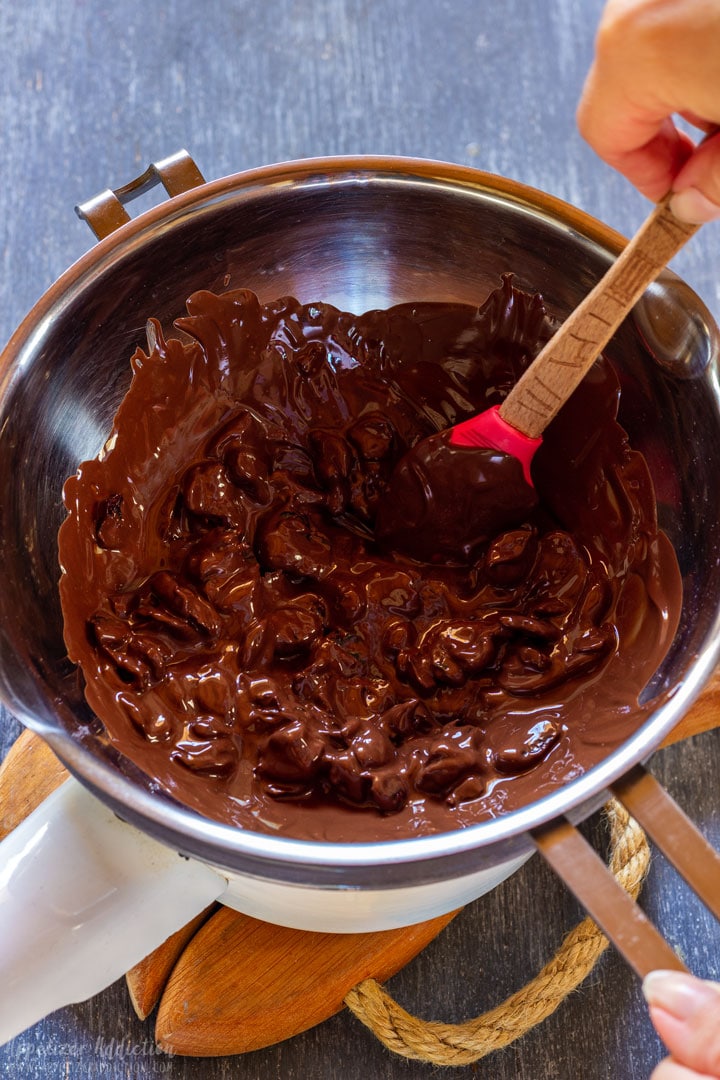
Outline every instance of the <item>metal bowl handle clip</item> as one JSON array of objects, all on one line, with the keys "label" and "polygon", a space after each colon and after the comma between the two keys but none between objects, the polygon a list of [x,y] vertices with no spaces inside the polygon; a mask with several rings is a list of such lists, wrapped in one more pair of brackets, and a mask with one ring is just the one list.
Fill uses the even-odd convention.
[{"label": "metal bowl handle clip", "polygon": [[[683,962],[637,905],[616,881],[601,859],[576,828],[565,817],[534,830],[533,838],[540,852],[606,934],[627,962],[642,979],[655,968],[687,970]],[[720,857],[654,776],[638,765],[613,785],[612,792],[644,829],[660,850],[715,916],[720,920]]]},{"label": "metal bowl handle clip", "polygon": [[150,164],[142,174],[119,188],[105,190],[74,208],[79,217],[87,222],[97,238],[101,240],[131,220],[124,206],[159,184],[163,185],[169,197],[173,197],[204,184],[205,180],[190,154],[182,149],[159,161]]}]

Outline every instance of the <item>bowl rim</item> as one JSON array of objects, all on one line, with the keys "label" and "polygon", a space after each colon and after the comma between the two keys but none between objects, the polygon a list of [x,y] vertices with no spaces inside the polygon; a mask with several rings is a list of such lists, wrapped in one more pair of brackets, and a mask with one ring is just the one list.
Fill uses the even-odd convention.
[{"label": "bowl rim", "polygon": [[[606,799],[611,785],[634,766],[648,758],[700,693],[720,657],[720,615],[716,612],[706,648],[695,657],[688,677],[670,692],[637,731],[593,768],[534,802],[502,816],[447,832],[390,840],[330,842],[253,832],[206,818],[184,806],[156,798],[70,736],[65,730],[31,714],[0,685],[0,699],[15,716],[46,740],[71,773],[123,817],[174,848],[231,871],[244,868],[248,858],[254,867],[330,868],[335,871],[442,860],[524,837],[548,821],[575,813],[574,821],[588,815]],[[82,283],[85,275],[158,226],[244,190],[271,188],[276,185],[349,182],[366,184],[388,178],[413,182],[425,181],[473,190],[528,208],[593,242],[613,257],[628,243],[625,237],[586,212],[557,197],[520,182],[471,167],[432,159],[396,156],[352,155],[298,159],[240,171],[194,187],[145,211],[93,245],[46,290],[14,332],[0,355],[0,398],[5,397],[17,358],[40,336],[51,313],[62,308],[63,296]]]},{"label": "bowl rim", "polygon": [[346,181],[366,181],[384,176],[402,176],[406,179],[433,180],[496,194],[517,204],[538,209],[617,256],[629,241],[620,232],[565,200],[519,181],[468,166],[451,163],[438,159],[383,155],[344,155],[295,159],[239,171],[204,183],[165,200],[133,218],[93,245],[67,268],[40,296],[9,338],[0,355],[0,388],[8,366],[6,354],[17,352],[40,321],[74,282],[116,249],[163,219],[178,216],[192,208],[195,203],[212,201],[239,189],[255,187],[267,188],[271,182],[281,184],[292,181],[342,177]]}]

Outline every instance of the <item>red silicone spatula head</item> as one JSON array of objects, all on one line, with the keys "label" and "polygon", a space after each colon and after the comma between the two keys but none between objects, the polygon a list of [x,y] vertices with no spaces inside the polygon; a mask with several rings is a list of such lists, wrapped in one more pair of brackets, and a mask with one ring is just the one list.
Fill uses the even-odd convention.
[{"label": "red silicone spatula head", "polygon": [[522,465],[524,477],[528,485],[533,486],[530,467],[534,455],[542,442],[542,437],[533,438],[526,435],[503,419],[500,413],[500,406],[495,406],[457,425],[452,429],[451,445],[492,448],[510,455],[518,459]]}]

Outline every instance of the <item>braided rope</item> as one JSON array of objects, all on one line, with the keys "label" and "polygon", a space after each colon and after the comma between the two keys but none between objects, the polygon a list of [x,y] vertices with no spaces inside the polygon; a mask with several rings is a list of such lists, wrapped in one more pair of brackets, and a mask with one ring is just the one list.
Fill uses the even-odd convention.
[{"label": "braided rope", "polygon": [[[373,979],[366,980],[348,993],[344,1002],[354,1014],[389,1050],[404,1057],[440,1065],[467,1065],[514,1042],[552,1014],[567,996],[583,982],[607,947],[608,941],[589,916],[567,934],[556,954],[530,982],[498,1006],[473,1019],[457,1024],[421,1020],[407,1012]],[[645,833],[614,798],[604,808],[610,827],[610,848],[609,867],[620,884],[635,900],[638,896],[649,865],[650,853]]]}]

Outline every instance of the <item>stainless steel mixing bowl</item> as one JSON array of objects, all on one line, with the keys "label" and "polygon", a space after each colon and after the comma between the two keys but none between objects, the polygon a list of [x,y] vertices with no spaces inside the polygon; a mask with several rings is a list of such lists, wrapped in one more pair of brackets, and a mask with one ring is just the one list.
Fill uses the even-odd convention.
[{"label": "stainless steel mixing bowl", "polygon": [[541,291],[551,312],[562,318],[586,294],[623,245],[620,237],[583,213],[539,192],[471,169],[414,160],[361,158],[302,161],[248,172],[194,187],[125,224],[121,201],[109,194],[85,212],[107,236],[61,277],[23,322],[2,355],[0,377],[0,689],[7,707],[43,737],[80,781],[125,819],[177,850],[252,879],[325,890],[382,890],[429,885],[508,865],[534,850],[537,827],[564,815],[576,823],[601,805],[611,784],[651,754],[694,699],[715,664],[720,640],[720,411],[717,327],[696,295],[669,272],[648,292],[606,350],[622,374],[621,418],[636,448],[644,451],[658,487],[662,524],[676,547],[684,582],[682,618],[675,642],[646,692],[658,705],[643,727],[590,772],[524,809],[453,833],[380,844],[324,844],[250,833],[209,821],[172,801],[106,743],[65,655],[59,603],[56,534],[63,517],[61,486],[80,461],[98,453],[130,377],[128,357],[144,339],[145,320],[155,314],[168,329],[195,288],[249,287],[264,301],[289,292],[306,302],[319,298],[355,312],[411,300],[455,300],[478,303],[509,269],[521,287]]}]

